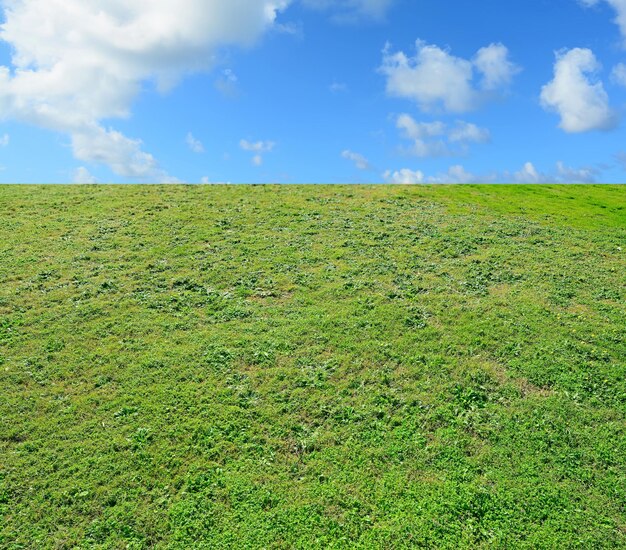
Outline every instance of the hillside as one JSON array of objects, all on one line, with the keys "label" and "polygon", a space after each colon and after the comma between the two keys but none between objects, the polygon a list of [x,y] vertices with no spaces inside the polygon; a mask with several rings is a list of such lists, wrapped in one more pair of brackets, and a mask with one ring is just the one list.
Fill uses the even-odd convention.
[{"label": "hillside", "polygon": [[0,548],[626,548],[626,186],[368,187],[192,186],[50,187],[1,186],[0,195]]}]

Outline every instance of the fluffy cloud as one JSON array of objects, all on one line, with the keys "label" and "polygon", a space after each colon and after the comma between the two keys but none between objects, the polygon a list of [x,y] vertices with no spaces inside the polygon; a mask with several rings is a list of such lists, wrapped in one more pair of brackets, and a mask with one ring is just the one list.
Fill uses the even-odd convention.
[{"label": "fluffy cloud", "polygon": [[12,46],[12,68],[0,67],[0,116],[19,120],[70,135],[75,157],[85,161],[106,163],[120,176],[163,181],[171,180],[152,156],[141,150],[140,143],[101,125],[101,120],[129,116],[132,102],[146,82],[153,81],[163,90],[172,86],[186,73],[210,68],[218,47],[230,45],[250,45],[273,24],[278,12],[287,5],[288,0],[178,0],[12,0],[4,2],[5,21],[0,28],[0,38]]},{"label": "fluffy cloud", "polygon": [[403,136],[413,142],[411,147],[407,152],[420,158],[462,155],[467,152],[469,144],[476,143],[485,143],[491,140],[491,136],[488,130],[464,121],[456,121],[453,126],[440,121],[430,122],[418,122],[407,114],[402,114],[397,117],[396,124],[397,128],[401,130]]},{"label": "fluffy cloud", "polygon": [[353,22],[361,19],[382,20],[395,0],[301,0],[305,6],[318,10],[332,10],[333,14],[332,18],[338,22]]},{"label": "fluffy cloud", "polygon": [[545,109],[557,112],[561,118],[560,126],[566,133],[578,133],[596,130],[607,130],[615,127],[618,121],[618,117],[609,104],[609,99],[602,82],[594,80],[601,67],[592,51],[588,49],[576,48],[568,51],[558,52],[554,70],[554,79],[543,87],[541,94],[541,103]]},{"label": "fluffy cloud", "polygon": [[425,183],[425,177],[424,173],[418,170],[414,171],[407,168],[396,171],[387,170],[383,175],[384,179],[389,183],[396,184],[401,184],[405,185],[410,184],[418,184]]},{"label": "fluffy cloud", "polygon": [[9,145],[10,141],[10,136],[6,133],[1,136],[0,137],[0,147],[6,147]]},{"label": "fluffy cloud", "polygon": [[540,174],[535,167],[532,162],[526,162],[522,168],[518,171],[513,174],[513,180],[517,183],[540,183],[546,178]]},{"label": "fluffy cloud", "polygon": [[372,169],[370,162],[361,154],[353,152],[349,150],[344,150],[341,155],[344,159],[351,161],[354,164],[356,168],[363,171]]},{"label": "fluffy cloud", "polygon": [[[478,51],[475,57],[471,60],[455,57],[448,51],[418,40],[416,44],[417,53],[413,58],[401,51],[394,54],[388,44],[383,52],[383,61],[380,71],[387,79],[386,87],[388,95],[414,100],[423,112],[430,112],[442,109],[447,112],[460,113],[474,110],[492,95],[494,91],[509,84],[519,68],[510,61],[507,48],[501,44],[492,44]],[[476,75],[482,75],[482,79],[477,83]]]}]

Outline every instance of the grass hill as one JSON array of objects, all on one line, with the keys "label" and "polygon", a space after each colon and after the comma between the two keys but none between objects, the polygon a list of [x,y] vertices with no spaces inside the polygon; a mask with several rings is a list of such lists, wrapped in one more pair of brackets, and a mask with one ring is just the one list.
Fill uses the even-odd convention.
[{"label": "grass hill", "polygon": [[55,548],[626,548],[626,186],[307,187],[241,186],[3,187],[0,191],[0,548]]}]

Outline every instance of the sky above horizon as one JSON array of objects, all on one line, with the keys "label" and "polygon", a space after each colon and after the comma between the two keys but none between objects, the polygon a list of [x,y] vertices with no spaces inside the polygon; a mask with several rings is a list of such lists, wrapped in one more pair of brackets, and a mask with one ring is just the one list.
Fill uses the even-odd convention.
[{"label": "sky above horizon", "polygon": [[626,0],[334,0],[0,0],[0,183],[136,183],[159,182],[216,183],[469,183],[477,182],[560,183],[624,182],[626,173]]}]

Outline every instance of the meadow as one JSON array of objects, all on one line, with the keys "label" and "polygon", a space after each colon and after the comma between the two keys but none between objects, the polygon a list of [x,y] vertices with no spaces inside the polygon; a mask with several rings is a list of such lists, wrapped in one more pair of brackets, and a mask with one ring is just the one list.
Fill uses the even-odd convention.
[{"label": "meadow", "polygon": [[8,549],[371,548],[626,548],[626,186],[471,186],[0,186],[0,547]]}]

